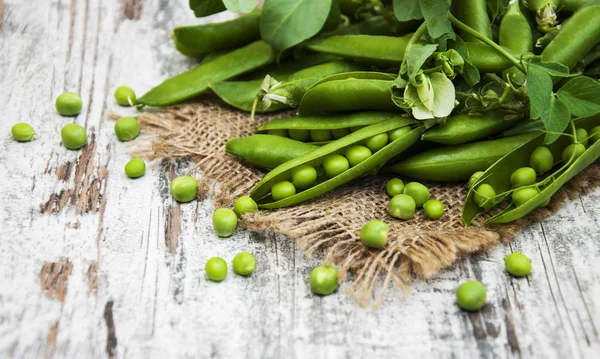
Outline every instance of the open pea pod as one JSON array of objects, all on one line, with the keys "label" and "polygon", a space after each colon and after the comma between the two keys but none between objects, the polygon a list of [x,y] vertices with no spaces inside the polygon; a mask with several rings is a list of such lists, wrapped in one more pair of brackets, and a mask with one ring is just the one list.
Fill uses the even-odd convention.
[{"label": "open pea pod", "polygon": [[226,143],[226,152],[242,158],[247,162],[259,168],[272,169],[288,161],[310,152],[318,148],[317,146],[293,140],[285,137],[261,134],[231,139]]},{"label": "open pea pod", "polygon": [[[418,140],[424,129],[415,120],[400,118],[394,118],[361,129],[347,136],[318,148],[311,152],[289,161],[279,166],[267,174],[255,187],[250,195],[258,204],[260,208],[279,208],[294,205],[312,199],[377,168],[396,155],[410,147]],[[351,146],[358,145],[368,138],[397,129],[403,127],[409,127],[413,129],[383,147],[361,162],[341,173],[331,178],[321,175],[313,186],[290,196],[279,200],[274,200],[271,195],[271,189],[275,184],[290,179],[292,171],[302,165],[308,165],[318,168],[322,165],[324,158],[330,155],[344,153],[345,149]]]}]

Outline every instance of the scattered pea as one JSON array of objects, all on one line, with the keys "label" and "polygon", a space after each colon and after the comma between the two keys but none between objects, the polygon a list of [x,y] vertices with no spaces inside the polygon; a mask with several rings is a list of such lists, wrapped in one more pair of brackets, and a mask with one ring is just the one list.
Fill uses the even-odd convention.
[{"label": "scattered pea", "polygon": [[573,158],[573,162],[574,161],[578,158],[584,153],[586,148],[583,144],[579,143],[573,143],[566,147],[563,151],[561,156],[563,161],[563,162],[567,163],[568,162]]},{"label": "scattered pea", "polygon": [[55,103],[56,109],[59,114],[63,116],[74,116],[80,113],[82,106],[82,102],[80,96],[72,92],[67,92],[58,96]]},{"label": "scattered pea", "polygon": [[315,268],[311,271],[310,278],[310,285],[312,292],[316,294],[325,296],[331,294],[337,289],[338,285],[338,272],[336,268],[332,266],[328,265],[322,265]]},{"label": "scattered pea", "polygon": [[397,218],[405,220],[412,218],[415,212],[416,206],[415,200],[411,196],[404,194],[398,194],[393,197],[390,201],[388,205],[388,211],[391,216]]},{"label": "scattered pea", "polygon": [[425,216],[430,219],[438,219],[442,217],[445,212],[445,209],[443,204],[440,200],[431,199],[426,202],[423,204],[424,212]]},{"label": "scattered pea", "polygon": [[64,126],[61,131],[61,137],[63,145],[69,149],[76,150],[82,147],[86,144],[87,140],[87,135],[85,129],[81,126],[77,124],[72,123]]},{"label": "scattered pea", "polygon": [[481,177],[484,173],[484,171],[480,171],[473,173],[470,178],[468,184],[469,188],[473,188],[475,184]]},{"label": "scattered pea", "polygon": [[288,137],[288,130],[286,129],[272,129],[267,131],[267,132],[269,135],[273,135],[283,137]]},{"label": "scattered pea", "polygon": [[511,274],[515,276],[522,277],[527,275],[531,272],[532,268],[531,261],[528,257],[523,254],[519,252],[514,252],[504,258],[505,266],[507,271]]},{"label": "scattered pea", "polygon": [[411,182],[406,185],[403,193],[410,196],[414,199],[417,208],[422,207],[424,203],[430,199],[430,192],[428,188],[422,184],[417,182]]},{"label": "scattered pea", "polygon": [[487,298],[486,288],[482,282],[476,281],[469,281],[460,285],[456,292],[456,300],[458,305],[463,309],[469,311],[476,311],[482,308],[486,304]]},{"label": "scattered pea", "polygon": [[599,138],[600,140],[600,126],[595,126],[597,127],[592,128],[589,134],[588,141],[590,146],[591,145],[592,145],[598,141]]},{"label": "scattered pea", "polygon": [[310,130],[310,137],[313,142],[322,142],[331,141],[333,137],[332,134],[331,130]]},{"label": "scattered pea", "polygon": [[323,161],[323,167],[327,176],[331,178],[336,176],[342,173],[350,168],[350,165],[348,161],[344,156],[337,154],[332,154],[325,157]]},{"label": "scattered pea", "polygon": [[291,182],[287,181],[282,181],[272,186],[271,190],[271,194],[274,200],[277,201],[287,198],[296,194],[296,188]]},{"label": "scattered pea", "polygon": [[188,176],[181,176],[174,179],[171,183],[170,187],[170,191],[173,197],[176,201],[184,203],[189,202],[196,199],[198,190],[198,184],[195,178]]},{"label": "scattered pea", "polygon": [[387,238],[389,227],[385,222],[378,220],[373,220],[363,225],[360,232],[360,239],[362,243],[366,246],[380,249],[384,247],[387,242]]},{"label": "scattered pea", "polygon": [[146,170],[145,161],[141,158],[134,158],[127,163],[125,167],[125,171],[126,175],[130,178],[138,178],[144,175]]},{"label": "scattered pea", "polygon": [[401,127],[394,130],[388,132],[389,143],[390,142],[392,142],[396,140],[411,131],[411,128],[407,126],[403,127]]},{"label": "scattered pea", "polygon": [[357,145],[356,146],[352,146],[346,149],[345,153],[345,157],[346,157],[351,167],[353,167],[370,157],[372,154],[368,147]]},{"label": "scattered pea", "polygon": [[133,117],[127,116],[129,117],[123,117],[119,119],[115,122],[114,129],[115,133],[117,137],[120,141],[128,141],[133,139],[137,137],[140,131],[140,127],[138,121]]},{"label": "scattered pea", "polygon": [[517,190],[512,193],[512,201],[516,207],[518,207],[522,205],[538,195],[539,194],[539,190],[537,188],[533,187],[525,187],[527,188],[522,188]]},{"label": "scattered pea", "polygon": [[258,207],[256,203],[251,197],[247,196],[240,196],[236,201],[234,205],[234,211],[236,215],[241,216],[247,213],[251,213],[256,212],[258,211]]},{"label": "scattered pea", "polygon": [[553,167],[554,163],[554,158],[552,152],[548,148],[544,146],[540,146],[533,151],[530,157],[529,164],[538,174],[542,174],[547,172]]},{"label": "scattered pea", "polygon": [[299,141],[306,142],[310,140],[310,132],[309,130],[299,129],[290,129],[289,132],[289,137],[292,139]]},{"label": "scattered pea", "polygon": [[309,165],[300,165],[292,170],[291,174],[292,178],[292,182],[294,186],[298,189],[305,189],[310,187],[316,182],[317,176],[317,172],[315,168]]},{"label": "scattered pea", "polygon": [[579,143],[583,144],[586,148],[588,147],[589,139],[588,132],[583,128],[577,128],[576,131],[576,141]]},{"label": "scattered pea", "polygon": [[364,140],[364,146],[368,147],[371,151],[373,153],[377,152],[388,144],[388,134],[386,133],[382,133],[380,134],[379,134]]},{"label": "scattered pea", "polygon": [[393,197],[399,194],[402,194],[405,188],[404,182],[400,179],[396,178],[393,178],[386,182],[386,191],[389,196]]},{"label": "scattered pea", "polygon": [[249,276],[255,271],[256,267],[256,262],[255,258],[252,253],[246,252],[241,252],[234,256],[232,263],[233,267],[235,273],[242,276]]},{"label": "scattered pea", "polygon": [[219,208],[213,213],[212,220],[214,229],[216,234],[220,237],[227,237],[231,236],[237,227],[238,220],[236,213],[232,210],[227,208]]},{"label": "scattered pea", "polygon": [[35,131],[32,126],[26,123],[16,123],[11,129],[11,133],[13,137],[16,141],[22,142],[26,142],[30,141],[32,137],[36,134]]},{"label": "scattered pea", "polygon": [[517,188],[531,185],[536,183],[536,176],[537,178],[536,172],[533,168],[529,167],[523,167],[514,171],[511,175],[510,180],[513,188]]},{"label": "scattered pea", "polygon": [[205,270],[207,278],[212,281],[219,282],[225,279],[227,275],[227,264],[225,260],[219,257],[213,257],[208,260],[205,265]]},{"label": "scattered pea", "polygon": [[339,129],[332,129],[332,135],[334,139],[338,139],[346,136],[350,134],[350,129],[346,128],[341,128]]},{"label": "scattered pea", "polygon": [[492,186],[488,184],[481,184],[476,188],[474,196],[474,200],[477,205],[482,208],[488,207],[491,203],[492,199],[496,196],[496,192]]},{"label": "scattered pea", "polygon": [[130,107],[128,106],[133,106],[136,99],[136,95],[134,91],[130,87],[124,86],[120,86],[115,90],[114,95],[116,102],[121,106]]}]

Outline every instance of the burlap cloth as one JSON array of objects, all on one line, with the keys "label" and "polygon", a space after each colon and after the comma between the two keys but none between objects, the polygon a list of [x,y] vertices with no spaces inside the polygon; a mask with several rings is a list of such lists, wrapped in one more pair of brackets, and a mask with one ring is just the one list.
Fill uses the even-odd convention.
[{"label": "burlap cloth", "polygon": [[[446,214],[439,220],[427,220],[420,209],[411,220],[403,221],[390,217],[387,212],[388,196],[385,190],[385,183],[390,176],[365,176],[313,200],[293,207],[274,210],[262,210],[257,213],[242,216],[239,224],[253,231],[272,230],[289,236],[310,256],[316,251],[324,251],[325,262],[337,265],[340,270],[340,280],[345,280],[348,272],[352,274],[348,292],[357,298],[359,304],[376,306],[380,303],[387,288],[393,283],[404,289],[408,289],[407,283],[416,278],[430,278],[462,257],[477,252],[489,250],[503,241],[511,240],[527,223],[541,220],[554,212],[568,199],[590,191],[596,186],[594,179],[600,174],[600,166],[594,164],[572,180],[553,199],[550,205],[517,222],[492,228],[482,228],[483,217],[468,229],[461,223],[461,210],[468,190],[465,184],[443,184],[427,183],[433,198],[441,200],[446,205]],[[215,208],[224,206],[231,207],[237,197],[248,194],[265,173],[224,152],[227,139],[253,134],[256,127],[272,118],[294,116],[293,111],[265,116],[257,116],[253,123],[247,113],[233,110],[210,96],[204,96],[196,102],[162,109],[158,112],[142,113],[137,117],[143,129],[150,130],[151,135],[144,135],[134,142],[133,156],[143,156],[149,160],[160,158],[176,159],[186,157],[198,164],[191,171],[206,189],[211,189],[215,200]],[[359,239],[359,231],[363,224],[374,219],[382,219],[390,225],[388,245],[382,250],[373,250],[362,245]],[[200,200],[209,191],[200,191]]]}]

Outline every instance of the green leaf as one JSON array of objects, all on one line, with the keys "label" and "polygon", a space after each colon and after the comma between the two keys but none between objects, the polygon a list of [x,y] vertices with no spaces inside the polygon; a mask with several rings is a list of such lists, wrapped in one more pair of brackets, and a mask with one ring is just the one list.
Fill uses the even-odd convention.
[{"label": "green leaf", "polygon": [[235,12],[248,13],[255,9],[258,4],[258,0],[222,0],[228,11]]},{"label": "green leaf", "polygon": [[457,36],[455,40],[450,40],[448,43],[449,48],[455,50],[461,55],[464,60],[464,65],[462,75],[466,82],[471,88],[475,85],[480,82],[481,78],[479,71],[472,63],[470,57],[469,51],[465,43],[461,38]]},{"label": "green leaf", "polygon": [[393,0],[393,8],[395,17],[401,22],[404,22],[412,20],[418,20],[423,19],[423,15],[420,8],[419,4],[419,0]]},{"label": "green leaf", "polygon": [[581,117],[588,117],[600,113],[600,82],[589,77],[581,76],[572,79],[562,86],[557,93],[557,98],[567,105],[570,111],[574,116]]},{"label": "green leaf", "polygon": [[567,105],[562,101],[551,95],[551,97],[548,108],[542,115],[541,118],[545,126],[547,133],[545,141],[546,145],[552,143],[558,139],[567,127],[571,117]]},{"label": "green leaf", "polygon": [[409,79],[415,77],[423,65],[427,60],[436,50],[438,46],[437,44],[427,44],[415,43],[410,46],[406,51],[406,56],[407,72]]},{"label": "green leaf", "polygon": [[456,37],[450,22],[448,18],[448,14],[450,6],[450,1],[446,0],[421,0],[419,4],[425,20],[427,24],[428,32],[431,37],[435,39],[447,34],[453,39]]},{"label": "green leaf", "polygon": [[260,25],[260,31],[262,39],[276,49],[281,51],[290,48],[311,37],[318,33],[323,27],[327,19],[332,6],[332,0],[266,0],[262,11]]},{"label": "green leaf", "polygon": [[203,17],[212,15],[227,10],[222,0],[189,0],[189,6],[194,12],[196,17]]},{"label": "green leaf", "polygon": [[565,65],[558,62],[542,62],[541,57],[537,56],[524,56],[522,61],[527,65],[534,64],[545,69],[548,74],[552,76],[559,77],[569,77],[578,76],[579,74],[569,74],[569,68]]},{"label": "green leaf", "polygon": [[528,94],[530,101],[530,119],[537,119],[541,117],[544,112],[548,109],[548,105],[552,96],[553,81],[551,77],[544,68],[532,63],[528,68],[527,78],[528,90]]}]

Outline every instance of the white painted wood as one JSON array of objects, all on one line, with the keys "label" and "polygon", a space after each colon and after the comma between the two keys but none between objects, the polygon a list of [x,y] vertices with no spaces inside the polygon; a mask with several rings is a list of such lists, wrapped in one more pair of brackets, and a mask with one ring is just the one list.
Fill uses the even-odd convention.
[{"label": "white painted wood", "polygon": [[[184,0],[65,0],[37,1],[4,0],[0,36],[0,236],[0,357],[113,358],[308,358],[415,357],[456,358],[594,358],[600,356],[600,272],[596,265],[600,250],[599,210],[600,191],[567,204],[558,214],[543,223],[527,228],[515,241],[496,250],[461,261],[432,280],[414,282],[411,297],[393,288],[379,310],[359,308],[341,289],[338,294],[323,298],[309,294],[307,276],[320,259],[307,259],[286,237],[240,231],[225,241],[214,236],[210,226],[211,200],[183,205],[174,204],[168,193],[168,178],[185,171],[191,164],[156,161],[149,164],[146,176],[133,182],[125,177],[122,169],[128,158],[126,146],[114,139],[106,111],[131,112],[116,106],[111,93],[117,85],[128,84],[141,93],[167,77],[192,66],[194,62],[176,54],[167,36],[174,25],[196,23]],[[248,279],[231,275],[220,285],[205,280],[202,266],[212,255],[230,259],[241,250],[254,251],[258,260],[257,274]],[[481,313],[466,314],[454,305],[454,291],[459,283],[476,277],[488,285],[489,303]],[[92,140],[87,150],[69,151],[60,145],[59,128],[72,121],[85,125]],[[511,251],[522,251],[532,258],[535,272],[526,279],[513,279],[504,273],[502,257]],[[84,101],[83,113],[75,118],[63,118],[54,113],[53,99],[65,90],[80,92]],[[19,120],[31,123],[39,133],[31,143],[16,143],[9,138],[10,127]],[[42,269],[58,281],[50,283],[47,296],[41,288]],[[173,255],[166,243],[177,233],[178,215],[182,224]],[[51,213],[69,194],[75,199],[56,213]],[[45,205],[54,194],[57,203]]]}]

